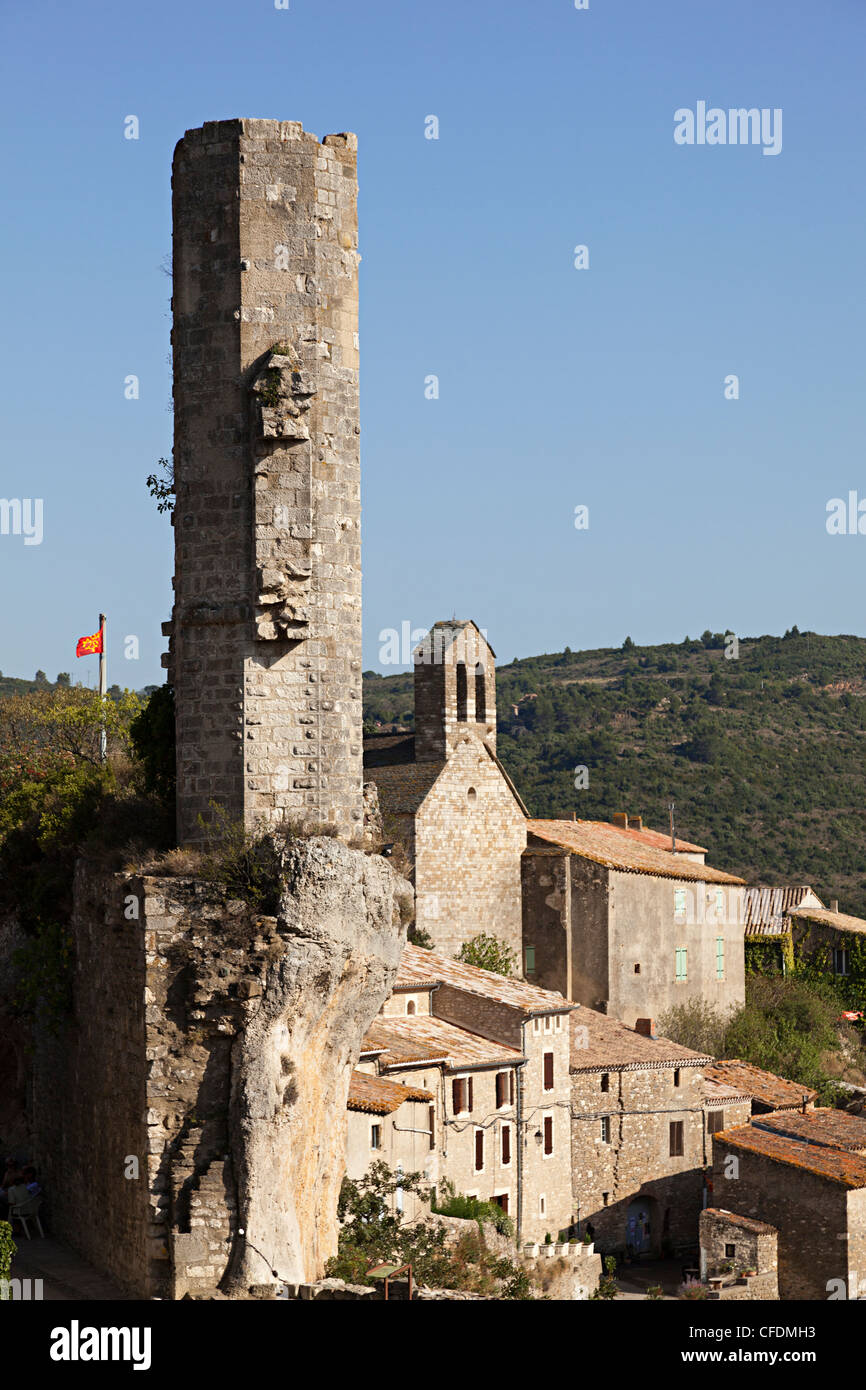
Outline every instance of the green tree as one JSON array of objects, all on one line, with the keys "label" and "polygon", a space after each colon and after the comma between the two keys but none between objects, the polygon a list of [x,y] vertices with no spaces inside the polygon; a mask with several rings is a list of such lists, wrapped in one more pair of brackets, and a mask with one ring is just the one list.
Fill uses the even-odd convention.
[{"label": "green tree", "polygon": [[455,958],[458,961],[505,976],[514,975],[517,960],[515,953],[504,942],[489,934],[481,933],[462,945]]}]

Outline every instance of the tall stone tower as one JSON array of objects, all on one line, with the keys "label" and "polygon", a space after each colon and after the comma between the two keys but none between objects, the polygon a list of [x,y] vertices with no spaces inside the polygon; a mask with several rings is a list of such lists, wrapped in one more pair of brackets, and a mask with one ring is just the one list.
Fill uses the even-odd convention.
[{"label": "tall stone tower", "polygon": [[176,700],[178,843],[195,843],[214,802],[248,826],[292,820],[336,824],[346,838],[357,833],[362,817],[361,613],[356,136],[328,135],[321,144],[297,122],[241,119],[210,123],[188,132],[176,147],[173,169],[173,341],[175,433],[175,597],[167,665]]},{"label": "tall stone tower", "polygon": [[437,621],[414,651],[415,762],[437,762],[446,760],[460,737],[471,731],[496,752],[495,654],[473,620]]}]

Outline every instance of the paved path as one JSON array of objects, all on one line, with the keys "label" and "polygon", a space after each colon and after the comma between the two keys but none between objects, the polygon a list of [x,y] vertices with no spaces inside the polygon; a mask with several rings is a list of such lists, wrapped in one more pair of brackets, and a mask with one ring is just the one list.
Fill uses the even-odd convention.
[{"label": "paved path", "polygon": [[18,1232],[14,1238],[18,1248],[12,1263],[11,1278],[43,1279],[43,1299],[47,1301],[129,1301],[129,1296],[120,1290],[111,1279],[102,1274],[69,1247],[50,1237],[27,1239]]}]

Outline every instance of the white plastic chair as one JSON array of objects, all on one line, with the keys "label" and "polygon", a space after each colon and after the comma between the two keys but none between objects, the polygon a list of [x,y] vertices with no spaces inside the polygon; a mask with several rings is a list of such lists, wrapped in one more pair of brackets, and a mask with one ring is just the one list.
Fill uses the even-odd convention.
[{"label": "white plastic chair", "polygon": [[9,1203],[9,1221],[16,1219],[21,1221],[25,1236],[29,1241],[30,1237],[28,1220],[34,1220],[40,1236],[44,1238],[44,1233],[39,1215],[39,1210],[42,1204],[42,1194],[30,1194],[26,1187],[17,1186],[9,1189],[8,1193]]}]

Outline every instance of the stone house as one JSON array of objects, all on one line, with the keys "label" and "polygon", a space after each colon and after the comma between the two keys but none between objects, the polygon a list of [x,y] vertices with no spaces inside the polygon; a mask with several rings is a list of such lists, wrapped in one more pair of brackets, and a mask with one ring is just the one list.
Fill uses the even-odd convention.
[{"label": "stone house", "polygon": [[769,1300],[778,1300],[778,1231],[772,1225],[709,1206],[700,1215],[700,1275],[702,1283],[723,1276],[726,1285],[718,1289],[718,1297]]},{"label": "stone house", "polygon": [[678,1004],[700,999],[726,1011],[743,1003],[745,995],[743,944],[743,880],[647,842],[626,827],[586,821],[529,820],[527,850],[523,857],[524,971],[530,980],[632,1025],[638,1018],[657,1016]]},{"label": "stone house", "polygon": [[836,1110],[818,1108],[756,1115],[748,1126],[727,1129],[713,1136],[714,1206],[775,1227],[778,1232],[778,1287],[780,1299],[797,1300],[860,1297],[866,1262],[866,1120]]},{"label": "stone house", "polygon": [[526,809],[496,755],[495,654],[473,621],[437,622],[414,652],[415,734],[372,734],[364,743],[365,783],[376,785],[385,841],[399,841],[405,849],[416,894],[416,928],[426,932],[438,950],[453,956],[464,942],[483,932],[496,936],[520,956],[522,928],[521,895],[521,856],[526,844]]},{"label": "stone house", "polygon": [[597,1248],[607,1252],[633,1249],[640,1254],[659,1256],[666,1248],[681,1249],[697,1245],[698,1218],[703,1202],[705,1170],[711,1161],[711,1131],[717,1125],[748,1122],[750,1100],[731,1087],[705,1085],[704,1076],[711,1059],[655,1034],[651,1019],[640,1019],[636,1029],[582,1006],[573,1012],[571,1026],[572,1169],[578,1234],[583,1236],[589,1222]]},{"label": "stone house", "polygon": [[[573,1006],[560,996],[515,979],[499,976],[410,945],[406,946],[394,990],[364,1038],[359,1067],[370,1076],[433,1098],[414,1102],[408,1092],[401,1106],[390,1112],[394,1137],[367,1112],[349,1113],[353,1176],[359,1175],[377,1157],[387,1157],[381,1146],[389,1144],[406,1171],[421,1171],[434,1183],[447,1179],[459,1193],[497,1203],[512,1219],[520,1241],[543,1241],[549,1232],[554,1239],[572,1224],[569,1052],[569,1019]],[[409,1128],[419,1130],[413,1149],[407,1134]],[[401,1098],[396,1091],[389,1093],[388,1105]]]},{"label": "stone house", "polygon": [[[435,1121],[436,1095],[422,1086],[400,1084],[376,1074],[374,1057],[368,1054],[351,1076],[347,1106],[347,1177],[357,1180],[366,1173],[372,1160],[379,1158],[394,1172],[419,1172],[435,1184],[438,1174]],[[401,1193],[398,1189],[392,1200],[392,1207],[410,1221],[419,1213],[420,1203],[414,1193]]]},{"label": "stone house", "polygon": [[790,912],[802,906],[823,909],[824,904],[809,885],[790,885],[783,887],[756,886],[748,888],[744,895],[744,944],[747,967],[757,972],[775,972],[786,973],[794,967]]}]

